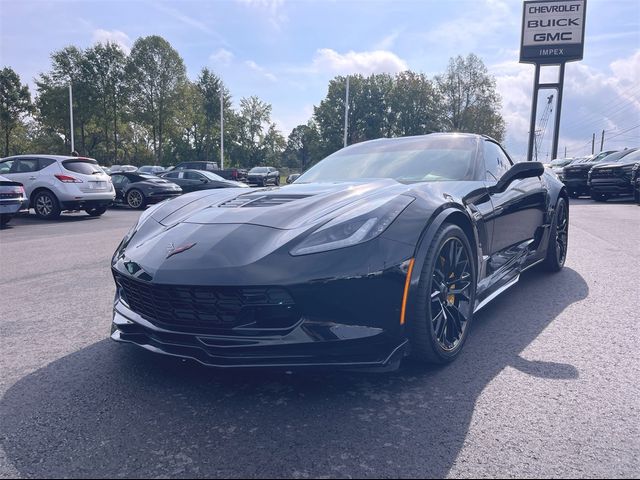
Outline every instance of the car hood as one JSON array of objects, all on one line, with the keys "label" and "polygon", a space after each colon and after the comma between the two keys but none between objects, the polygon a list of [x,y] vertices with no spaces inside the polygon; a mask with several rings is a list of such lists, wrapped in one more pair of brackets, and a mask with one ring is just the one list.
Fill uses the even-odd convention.
[{"label": "car hood", "polygon": [[246,224],[288,230],[311,226],[331,218],[355,202],[373,200],[383,197],[391,197],[405,193],[411,187],[389,179],[364,182],[351,182],[308,184],[294,184],[281,187],[262,189],[231,188],[220,190],[195,192],[163,204],[153,212],[152,218],[161,224],[168,227],[179,223],[200,224]]}]

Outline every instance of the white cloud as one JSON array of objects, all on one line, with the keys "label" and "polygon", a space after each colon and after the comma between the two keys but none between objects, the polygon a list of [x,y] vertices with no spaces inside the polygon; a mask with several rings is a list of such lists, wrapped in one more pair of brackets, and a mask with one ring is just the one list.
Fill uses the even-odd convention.
[{"label": "white cloud", "polygon": [[284,4],[284,0],[236,0],[240,3],[252,8],[257,9],[260,13],[266,17],[269,22],[275,29],[279,30],[283,23],[284,23],[289,19],[283,11]]},{"label": "white cloud", "polygon": [[396,42],[400,34],[400,31],[394,31],[384,37],[374,45],[374,50],[388,50],[392,49]]},{"label": "white cloud", "polygon": [[110,31],[102,29],[97,29],[93,31],[93,35],[92,39],[93,43],[111,43],[119,45],[125,53],[129,54],[131,47],[131,40],[129,36],[125,33],[121,31],[117,30],[112,30]]},{"label": "white cloud", "polygon": [[250,68],[252,71],[256,72],[273,82],[277,82],[277,77],[266,69],[260,66],[256,62],[249,60],[244,62],[246,66]]},{"label": "white cloud", "polygon": [[[605,130],[605,148],[620,148],[640,144],[640,128],[623,133],[627,129],[640,124],[640,86],[636,83],[640,75],[640,50],[631,56],[611,62],[607,71],[599,70],[581,62],[567,64],[560,130],[559,155],[563,155],[565,145],[569,156],[579,156],[591,153],[591,136],[596,133],[596,148],[599,152],[600,133]],[[512,61],[490,66],[489,71],[496,76],[497,88],[503,99],[503,116],[507,124],[506,146],[515,158],[521,159],[525,157],[527,148],[534,70],[533,66]],[[553,112],[547,127],[544,145],[541,151],[546,159],[546,152],[551,149]],[[542,89],[540,93],[540,106],[547,96],[555,92]],[[543,110],[538,106],[538,123]]]},{"label": "white cloud", "polygon": [[227,65],[232,61],[234,57],[233,53],[223,48],[222,47],[208,57],[211,62]]},{"label": "white cloud", "polygon": [[339,53],[332,49],[324,48],[317,51],[311,66],[308,70],[312,72],[319,72],[331,74],[354,74],[358,73],[367,75],[377,73],[396,73],[408,69],[407,63],[391,51],[379,50],[359,52],[350,51],[343,54]]}]

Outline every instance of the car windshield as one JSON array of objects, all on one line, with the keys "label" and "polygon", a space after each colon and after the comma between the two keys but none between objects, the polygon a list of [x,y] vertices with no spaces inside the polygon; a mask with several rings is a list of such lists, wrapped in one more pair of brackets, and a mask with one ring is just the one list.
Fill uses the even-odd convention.
[{"label": "car windshield", "polygon": [[603,162],[609,163],[612,162],[618,162],[628,155],[636,151],[638,149],[629,149],[621,151],[612,154],[608,156],[603,159]]},{"label": "car windshield", "polygon": [[386,139],[362,143],[341,150],[329,156],[300,176],[296,183],[327,182],[334,182],[376,178],[391,178],[403,183],[433,181],[472,180],[474,171],[474,160],[476,156],[477,142],[474,137],[448,135],[440,136],[414,137],[390,140]]},{"label": "car windshield", "polygon": [[267,173],[268,171],[269,170],[265,167],[254,167],[248,172],[251,173]]},{"label": "car windshield", "polygon": [[225,180],[221,177],[215,174],[208,171],[200,171],[198,172],[211,180],[219,181],[223,181]]},{"label": "car windshield", "polygon": [[560,166],[565,165],[574,160],[572,159],[556,159],[551,162],[551,166]]}]

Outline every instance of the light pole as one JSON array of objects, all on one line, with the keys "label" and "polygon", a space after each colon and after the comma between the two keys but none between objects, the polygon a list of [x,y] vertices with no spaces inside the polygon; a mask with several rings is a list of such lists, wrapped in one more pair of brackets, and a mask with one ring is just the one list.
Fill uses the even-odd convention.
[{"label": "light pole", "polygon": [[221,140],[220,155],[220,168],[224,170],[224,119],[223,108],[224,104],[223,97],[223,88],[221,85],[220,92],[220,125],[221,131],[220,136],[221,134],[220,142]]},{"label": "light pole", "polygon": [[346,79],[346,84],[345,107],[345,112],[344,135],[344,147],[348,146],[347,145],[348,129],[348,124],[349,102],[349,76],[347,76]]},{"label": "light pole", "polygon": [[70,81],[69,86],[69,99],[70,117],[70,121],[71,143],[71,152],[75,151],[74,138],[74,128],[73,111],[72,86]]}]

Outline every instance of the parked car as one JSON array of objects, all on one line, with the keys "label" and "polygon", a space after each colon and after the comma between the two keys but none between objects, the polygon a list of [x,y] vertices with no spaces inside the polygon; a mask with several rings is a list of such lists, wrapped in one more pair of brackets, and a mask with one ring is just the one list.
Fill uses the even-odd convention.
[{"label": "parked car", "polygon": [[616,152],[612,150],[599,153],[596,155],[592,155],[572,163],[564,167],[562,175],[562,180],[566,186],[570,196],[573,198],[577,198],[582,195],[590,195],[590,190],[588,184],[588,174],[591,168],[602,161],[606,161],[607,157]]},{"label": "parked car", "polygon": [[138,167],[137,167],[133,165],[112,165],[109,170],[109,173],[124,172],[132,172],[137,171]]},{"label": "parked car", "polygon": [[293,183],[298,178],[299,178],[301,174],[297,173],[293,174],[291,174],[287,176],[286,183],[289,184]]},{"label": "parked car", "polygon": [[566,158],[556,159],[551,162],[546,166],[551,169],[555,175],[562,180],[563,168],[572,162],[577,159],[574,157]]},{"label": "parked car", "polygon": [[271,183],[276,186],[280,184],[280,175],[279,171],[272,167],[254,167],[248,172],[247,177],[247,183],[250,185],[255,185],[263,187]]},{"label": "parked car", "polygon": [[591,169],[588,175],[588,184],[590,188],[591,198],[597,201],[605,201],[614,196],[633,195],[633,188],[631,184],[631,176],[633,168],[639,160],[635,153],[639,148],[631,148],[615,153],[605,158],[605,160]]},{"label": "parked car", "polygon": [[243,182],[246,182],[247,178],[247,171],[244,169],[236,168],[224,169],[220,169],[217,162],[205,161],[191,161],[189,162],[184,162],[177,165],[174,169],[177,170],[183,170],[188,169],[210,171],[225,179]]},{"label": "parked car", "polygon": [[111,338],[158,353],[192,359],[212,367],[327,367],[396,368],[407,354],[427,363],[447,363],[459,356],[472,325],[474,314],[518,281],[522,272],[538,264],[553,273],[562,270],[567,256],[569,205],[563,184],[539,162],[513,163],[498,143],[484,136],[458,133],[375,140],[358,143],[334,153],[305,172],[296,183],[271,190],[226,189],[215,192],[199,192],[151,207],[128,233],[113,256],[111,267],[116,285]]},{"label": "parked car", "polygon": [[44,219],[53,219],[58,217],[62,211],[70,211],[85,210],[90,216],[101,216],[115,199],[115,191],[110,178],[99,166],[96,160],[83,157],[48,155],[22,155],[0,159],[0,175],[23,184],[29,199],[29,206],[34,209],[37,216]]},{"label": "parked car", "polygon": [[157,175],[156,176],[166,172],[165,168],[161,166],[153,165],[145,165],[147,166],[142,166],[137,169],[137,172],[145,174]]},{"label": "parked car", "polygon": [[0,176],[0,227],[4,227],[9,222],[11,218],[21,210],[28,208],[28,199],[26,196],[25,190],[22,184],[18,182],[12,181],[7,178]]},{"label": "parked car", "polygon": [[139,209],[144,209],[147,205],[156,203],[163,200],[176,197],[182,194],[182,189],[177,184],[165,179],[154,175],[135,172],[122,172],[112,174],[111,178],[116,192],[115,202],[127,205],[132,208]]},{"label": "parked car", "polygon": [[201,190],[205,190],[221,188],[247,188],[246,184],[239,182],[227,180],[209,171],[191,170],[179,170],[177,169],[160,176],[179,185],[185,193]]},{"label": "parked car", "polygon": [[638,163],[632,168],[631,183],[632,187],[634,196],[634,200],[640,205],[640,163]]}]

